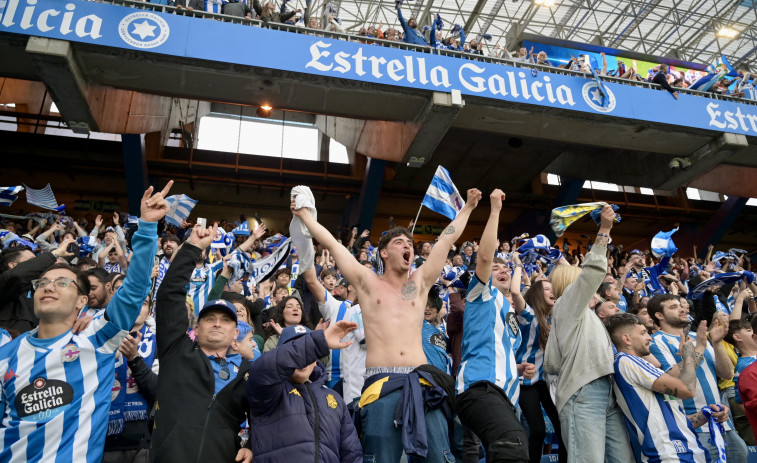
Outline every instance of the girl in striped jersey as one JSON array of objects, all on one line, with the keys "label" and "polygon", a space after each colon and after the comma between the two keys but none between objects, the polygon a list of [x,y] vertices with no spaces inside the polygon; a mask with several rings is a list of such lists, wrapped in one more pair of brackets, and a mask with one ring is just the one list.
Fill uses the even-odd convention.
[{"label": "girl in striped jersey", "polygon": [[543,364],[544,352],[550,328],[549,320],[555,301],[551,283],[545,280],[536,281],[527,291],[524,297],[521,293],[522,266],[518,254],[513,252],[512,256],[515,263],[511,285],[512,298],[515,309],[520,312],[518,318],[523,340],[515,355],[518,365],[525,365],[524,369],[534,369],[533,377],[523,376],[521,382],[520,406],[529,427],[529,455],[531,463],[538,463],[541,459],[546,430],[542,407],[553,424],[559,443],[558,453],[560,462],[567,461],[567,451],[562,439],[559,417],[544,377]]}]

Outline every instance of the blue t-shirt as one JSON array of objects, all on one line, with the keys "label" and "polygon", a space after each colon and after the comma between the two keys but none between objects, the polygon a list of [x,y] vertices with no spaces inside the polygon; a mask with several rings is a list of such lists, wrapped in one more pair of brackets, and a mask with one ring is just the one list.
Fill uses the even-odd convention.
[{"label": "blue t-shirt", "polygon": [[750,356],[748,357],[739,357],[736,364],[734,374],[733,380],[735,384],[735,400],[739,403],[743,403],[742,399],[739,392],[738,385],[739,376],[744,369],[756,361],[757,361],[757,356]]},{"label": "blue t-shirt", "polygon": [[[217,394],[229,383],[235,378],[241,365],[242,358],[240,354],[228,354],[224,359],[218,358],[212,355],[208,356],[209,359],[214,371],[215,385],[215,394]],[[226,377],[222,379],[222,375],[225,376],[225,373],[220,373],[225,369],[230,374]]]},{"label": "blue t-shirt", "polygon": [[427,359],[428,363],[447,373],[450,371],[447,350],[448,341],[446,336],[436,327],[430,324],[428,321],[424,320],[422,327],[422,332],[423,342],[422,346]]}]

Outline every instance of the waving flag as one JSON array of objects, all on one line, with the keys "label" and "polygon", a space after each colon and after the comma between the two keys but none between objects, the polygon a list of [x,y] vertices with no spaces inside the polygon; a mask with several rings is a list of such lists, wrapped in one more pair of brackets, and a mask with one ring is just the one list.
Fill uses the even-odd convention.
[{"label": "waving flag", "polygon": [[422,205],[453,220],[462,209],[465,203],[451,179],[447,170],[439,165],[423,200]]},{"label": "waving flag", "polygon": [[573,223],[593,210],[600,209],[608,203],[603,202],[596,202],[592,203],[586,203],[564,206],[553,209],[551,213],[550,224],[557,237],[562,236],[566,229]]},{"label": "waving flag", "polygon": [[737,272],[723,273],[715,276],[704,281],[691,290],[688,296],[690,299],[697,300],[703,296],[708,289],[717,288],[724,285],[738,282],[741,278],[746,278],[747,283],[753,282],[755,277],[754,273],[747,271],[741,271]]},{"label": "waving flag", "polygon": [[671,257],[678,249],[673,242],[671,237],[679,228],[675,228],[668,232],[658,232],[653,238],[651,244],[651,251],[654,256],[658,258],[665,256]]},{"label": "waving flag", "polygon": [[17,195],[19,192],[24,190],[24,187],[19,185],[20,186],[6,187],[0,187],[0,204],[7,206],[10,206],[18,198]]},{"label": "waving flag", "polygon": [[244,277],[244,274],[249,272],[252,261],[245,252],[237,251],[239,252],[234,252],[227,262],[228,267],[232,269],[232,274],[227,283],[230,285]]},{"label": "waving flag", "polygon": [[22,185],[26,190],[27,202],[32,205],[47,209],[55,210],[59,210],[61,206],[58,203],[49,184],[47,184],[44,188],[37,190],[31,188],[26,185]]},{"label": "waving flag", "polygon": [[198,201],[196,201],[184,194],[174,195],[165,198],[165,199],[169,206],[169,210],[165,217],[166,221],[170,224],[175,226],[180,227],[182,222],[186,221]]},{"label": "waving flag", "polygon": [[541,234],[527,240],[516,250],[520,255],[520,259],[523,264],[536,264],[540,259],[546,263],[552,263],[558,260],[562,257],[562,253],[557,249],[552,248],[549,239],[545,236]]}]

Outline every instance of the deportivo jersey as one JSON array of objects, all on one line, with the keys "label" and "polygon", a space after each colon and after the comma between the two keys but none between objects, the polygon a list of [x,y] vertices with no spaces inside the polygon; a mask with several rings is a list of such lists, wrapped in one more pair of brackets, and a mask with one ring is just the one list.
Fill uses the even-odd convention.
[{"label": "deportivo jersey", "polygon": [[422,346],[427,359],[428,363],[438,368],[446,373],[450,372],[450,362],[447,353],[447,339],[439,328],[432,325],[424,319],[422,327]]},{"label": "deportivo jersey", "polygon": [[492,284],[491,277],[487,283],[481,283],[475,274],[471,280],[466,298],[466,303],[463,324],[462,356],[457,379],[457,392],[462,393],[476,382],[484,380],[491,382],[504,390],[513,405],[517,406],[519,395],[519,383],[515,353],[522,341],[518,321],[514,310],[500,292]]},{"label": "deportivo jersey", "polygon": [[192,299],[196,315],[199,315],[199,312],[204,306],[207,301],[208,296],[215,282],[217,271],[223,267],[223,261],[220,259],[211,264],[204,264],[202,267],[194,269],[187,285],[187,293]]},{"label": "deportivo jersey", "polygon": [[626,313],[628,308],[628,304],[626,299],[624,295],[622,294],[621,293],[619,302],[617,303],[617,307],[619,308],[621,312]]},{"label": "deportivo jersey", "polygon": [[[324,288],[326,295],[326,299],[324,303],[318,303],[319,309],[324,320],[330,319],[332,324],[345,319],[347,311],[352,304],[350,301],[338,301]],[[331,355],[330,364],[327,369],[330,374],[330,380],[332,384],[336,384],[342,377],[341,370],[341,361],[342,353],[340,349],[331,350]]]},{"label": "deportivo jersey", "polygon": [[38,328],[23,334],[0,349],[0,443],[0,462],[56,461],[96,463],[102,460],[115,375],[115,353],[139,314],[142,303],[150,290],[152,259],[157,249],[157,223],[141,222],[132,239],[134,256],[123,286],[117,290],[108,305],[107,316],[94,319],[79,335],[69,331],[55,338],[41,340],[37,338]]},{"label": "deportivo jersey", "polygon": [[516,361],[518,364],[526,362],[536,365],[536,374],[530,379],[523,377],[521,381],[523,385],[532,385],[544,379],[543,374],[544,349],[540,347],[540,327],[534,309],[527,305],[518,317],[518,321],[520,326],[523,339],[515,355]]},{"label": "deportivo jersey", "polygon": [[[696,372],[697,380],[695,397],[691,399],[677,399],[684,409],[687,416],[693,414],[710,404],[717,404],[721,403],[715,367],[714,349],[708,341],[704,356],[704,361],[698,367]],[[662,331],[658,331],[652,336],[653,340],[650,346],[651,353],[660,361],[662,370],[666,372],[682,360],[679,351],[680,340],[678,336],[668,334]],[[727,422],[722,423],[726,431],[733,429],[730,418]],[[709,432],[706,424],[695,430],[699,432]],[[688,336],[696,341],[696,332],[690,332]]]},{"label": "deportivo jersey", "polygon": [[747,357],[739,357],[736,364],[734,374],[733,380],[735,384],[735,400],[739,403],[743,403],[742,399],[739,392],[738,385],[739,376],[744,369],[756,361],[757,361],[757,356],[749,356]]},{"label": "deportivo jersey", "polygon": [[614,365],[615,374],[614,389],[617,402],[623,413],[634,448],[641,448],[641,461],[650,463],[675,461],[695,463],[704,463],[709,461],[689,421],[675,398],[652,390],[652,384],[664,373],[642,358],[624,353],[616,353]]}]

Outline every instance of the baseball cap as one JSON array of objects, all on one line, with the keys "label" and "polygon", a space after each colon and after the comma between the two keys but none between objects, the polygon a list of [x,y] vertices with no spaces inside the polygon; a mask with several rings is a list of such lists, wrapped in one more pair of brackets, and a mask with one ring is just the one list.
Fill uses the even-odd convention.
[{"label": "baseball cap", "polygon": [[228,301],[223,299],[218,299],[207,302],[200,311],[198,319],[200,319],[210,311],[217,310],[225,312],[236,322],[238,322],[237,316],[236,309],[234,305]]},{"label": "baseball cap", "polygon": [[337,286],[342,286],[347,287],[351,284],[349,282],[346,278],[342,278],[338,281]]},{"label": "baseball cap", "polygon": [[301,325],[295,325],[283,329],[278,342],[277,346],[280,346],[284,344],[300,337],[312,331],[308,328]]}]

